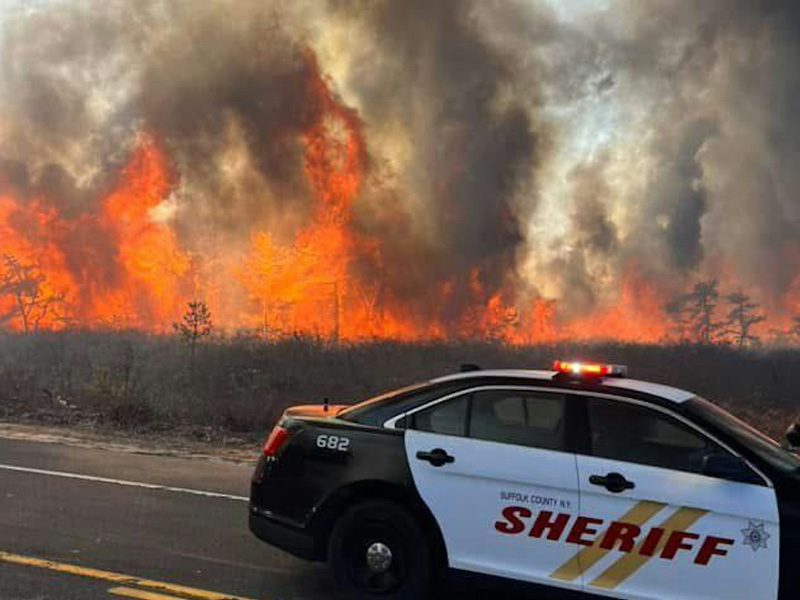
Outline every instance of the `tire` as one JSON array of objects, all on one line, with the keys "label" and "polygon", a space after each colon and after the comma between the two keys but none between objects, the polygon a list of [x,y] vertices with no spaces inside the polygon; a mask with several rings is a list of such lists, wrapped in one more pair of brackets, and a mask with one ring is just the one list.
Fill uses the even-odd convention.
[{"label": "tire", "polygon": [[[404,507],[392,501],[377,500],[364,502],[346,509],[335,523],[329,541],[328,560],[338,596],[344,600],[368,600],[378,598],[390,598],[394,600],[421,600],[428,597],[433,586],[434,570],[430,546],[426,536],[412,513]],[[387,560],[386,547],[392,555]],[[368,560],[368,549],[372,550]]]}]

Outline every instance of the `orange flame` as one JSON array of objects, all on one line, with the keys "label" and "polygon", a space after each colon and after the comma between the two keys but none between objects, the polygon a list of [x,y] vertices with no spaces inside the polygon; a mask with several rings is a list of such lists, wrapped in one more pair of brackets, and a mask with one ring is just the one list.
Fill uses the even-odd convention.
[{"label": "orange flame", "polygon": [[[114,187],[90,211],[76,216],[58,207],[50,198],[0,194],[0,328],[22,331],[66,328],[132,328],[163,333],[179,318],[187,302],[219,288],[225,297],[212,303],[215,323],[226,329],[256,331],[269,338],[304,333],[338,340],[480,338],[518,344],[604,338],[636,342],[657,342],[668,336],[669,328],[663,312],[664,290],[656,289],[634,264],[623,270],[617,302],[586,317],[566,319],[557,301],[535,297],[521,301],[510,283],[496,290],[484,284],[480,264],[473,269],[467,287],[473,299],[472,308],[452,323],[441,316],[458,289],[453,280],[429,282],[438,303],[427,316],[414,314],[377,282],[365,280],[354,273],[353,264],[365,255],[379,258],[380,242],[356,231],[352,222],[364,184],[367,152],[361,124],[356,113],[339,102],[309,54],[310,75],[306,92],[314,109],[298,142],[304,144],[304,173],[315,205],[308,222],[287,241],[267,229],[253,232],[246,255],[227,259],[212,279],[204,268],[212,259],[184,249],[172,223],[158,217],[175,184],[168,157],[154,136],[141,133]],[[800,277],[792,290],[794,299],[800,297]]]},{"label": "orange flame", "polygon": [[[100,203],[97,213],[68,217],[42,199],[19,200],[6,195],[0,199],[0,233],[5,264],[0,267],[0,278],[11,291],[0,295],[0,316],[11,330],[57,329],[69,326],[88,328],[109,326],[137,328],[152,331],[164,331],[183,302],[181,280],[189,268],[188,258],[180,248],[175,234],[169,226],[152,221],[151,211],[163,201],[170,189],[165,156],[152,137],[142,135],[115,187]],[[30,305],[33,322],[27,322],[19,303]],[[26,272],[15,277],[10,263],[11,259]]]}]

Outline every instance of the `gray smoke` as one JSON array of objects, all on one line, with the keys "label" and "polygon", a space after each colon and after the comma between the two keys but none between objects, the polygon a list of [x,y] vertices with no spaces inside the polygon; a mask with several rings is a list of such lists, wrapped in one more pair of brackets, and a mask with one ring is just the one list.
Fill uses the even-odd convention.
[{"label": "gray smoke", "polygon": [[[538,47],[526,32],[536,31],[538,14],[501,43],[522,55],[534,53],[547,65],[546,89],[553,115],[567,148],[557,159],[556,176],[567,178],[567,185],[555,184],[550,194],[558,200],[546,202],[550,215],[539,213],[533,221],[535,234],[545,233],[546,241],[529,235],[529,281],[548,281],[551,295],[579,300],[569,305],[584,312],[613,301],[625,265],[635,265],[657,290],[677,292],[699,278],[719,276],[728,287],[742,285],[777,312],[792,308],[791,286],[796,284],[797,247],[800,243],[798,189],[800,122],[796,112],[800,54],[800,11],[793,3],[714,0],[659,0],[643,3],[632,0],[607,0],[579,15],[561,16],[555,37],[548,28]],[[597,186],[598,176],[605,182],[595,196],[605,213],[596,215],[600,229],[608,219],[619,234],[615,248],[582,244],[587,219],[577,190]],[[554,234],[542,223],[559,207],[562,218],[553,220]]]},{"label": "gray smoke", "polygon": [[724,284],[748,289],[777,312],[792,307],[800,255],[800,123],[796,109],[800,91],[800,7],[778,0],[607,0],[584,2],[472,0],[338,0],[318,1],[66,0],[5,10],[0,37],[0,189],[26,198],[45,197],[68,216],[91,210],[112,183],[140,131],[153,132],[164,145],[176,174],[174,223],[187,249],[202,250],[197,240],[210,228],[228,245],[241,248],[255,229],[268,228],[287,238],[309,219],[314,196],[305,178],[302,135],[323,117],[319,97],[308,87],[320,68],[340,102],[358,112],[368,151],[366,179],[349,221],[355,237],[377,247],[352,264],[353,276],[378,292],[383,304],[426,322],[457,323],[497,291],[509,300],[540,295],[569,301],[569,311],[577,316],[614,302],[626,268],[632,265],[660,291],[679,290],[701,277],[721,276]]},{"label": "gray smoke", "polygon": [[[795,66],[800,58],[800,11],[790,2],[718,2],[657,3],[647,7],[647,16],[633,12],[639,19],[642,39],[628,51],[642,57],[641,46],[650,47],[656,69],[636,63],[636,74],[656,73],[675,92],[659,103],[651,136],[671,151],[654,153],[659,165],[646,190],[646,203],[663,218],[663,238],[667,251],[655,267],[690,277],[721,275],[724,285],[734,286],[742,283],[777,310],[797,270],[784,254],[788,246],[800,242],[796,187],[800,140],[794,97],[800,76]],[[685,29],[677,50],[669,48],[675,44],[674,22]]]},{"label": "gray smoke", "polygon": [[[367,192],[358,214],[358,226],[364,234],[379,237],[384,261],[378,262],[367,256],[359,267],[363,278],[380,281],[386,292],[399,303],[413,306],[411,313],[428,316],[433,308],[447,324],[501,288],[515,272],[517,253],[523,241],[518,205],[545,153],[546,127],[538,123],[530,107],[537,105],[536,87],[518,91],[514,60],[489,43],[477,20],[474,3],[457,0],[392,2],[369,0],[333,3],[334,11],[349,30],[359,32],[352,62],[361,65],[350,74],[349,85],[358,101],[368,134],[401,130],[402,142],[411,148],[401,168],[387,166],[382,184]],[[436,297],[443,282],[454,284],[444,307]],[[476,270],[484,293],[476,293],[471,279]],[[373,156],[381,156],[384,148],[373,146]]]},{"label": "gray smoke", "polygon": [[[327,7],[249,1],[197,3],[191,0],[61,2],[7,16],[2,41],[3,112],[14,126],[0,141],[0,154],[5,162],[4,182],[25,187],[27,195],[44,195],[67,213],[91,209],[117,173],[139,131],[153,132],[167,149],[180,183],[173,197],[179,208],[177,225],[189,245],[194,233],[212,227],[230,243],[242,243],[257,226],[291,232],[308,218],[312,195],[304,176],[302,136],[320,117],[321,107],[309,87],[316,66],[307,22],[322,19],[323,28],[359,31],[365,45],[347,49],[362,63],[346,75],[367,129],[378,136],[392,126],[414,152],[401,166],[392,162],[392,140],[369,140],[372,158],[367,187],[354,212],[356,234],[379,242],[380,263],[368,255],[355,266],[359,275],[400,305],[413,300],[413,312],[453,322],[512,277],[523,234],[515,204],[544,152],[530,108],[535,98],[516,95],[513,63],[486,42],[469,3],[447,0],[440,2],[333,2]],[[453,282],[448,304],[442,308],[434,300],[439,291],[431,282]],[[474,292],[475,272],[486,293]]]},{"label": "gray smoke", "polygon": [[3,158],[23,164],[33,185],[48,198],[91,208],[127,156],[136,134],[143,130],[154,134],[165,145],[182,184],[181,197],[187,204],[189,227],[212,219],[216,228],[241,235],[274,213],[303,214],[310,199],[303,175],[300,135],[321,113],[308,89],[311,70],[316,68],[301,42],[282,23],[273,6],[251,0],[235,3],[243,18],[231,18],[231,2],[196,3],[189,0],[112,2],[57,2],[34,11],[20,11],[7,17],[2,38],[2,107],[5,122],[13,123],[0,148]]}]

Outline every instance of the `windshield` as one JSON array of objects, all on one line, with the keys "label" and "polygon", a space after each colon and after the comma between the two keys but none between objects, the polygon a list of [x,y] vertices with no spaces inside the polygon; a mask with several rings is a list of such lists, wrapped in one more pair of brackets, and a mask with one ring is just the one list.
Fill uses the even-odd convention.
[{"label": "windshield", "polygon": [[774,468],[784,472],[792,471],[800,468],[800,457],[782,447],[779,443],[755,428],[716,405],[704,399],[697,397],[687,403],[688,410],[730,437]]}]

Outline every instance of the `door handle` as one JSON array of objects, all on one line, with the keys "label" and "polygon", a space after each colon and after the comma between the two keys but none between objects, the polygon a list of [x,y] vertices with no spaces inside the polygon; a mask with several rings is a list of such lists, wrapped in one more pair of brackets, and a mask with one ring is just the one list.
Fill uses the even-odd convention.
[{"label": "door handle", "polygon": [[591,484],[604,487],[610,492],[615,493],[620,493],[627,490],[631,490],[635,488],[634,482],[627,480],[623,475],[613,472],[604,476],[596,475],[591,475],[589,481]]},{"label": "door handle", "polygon": [[440,467],[454,462],[455,458],[447,453],[446,451],[440,448],[437,448],[428,452],[424,451],[418,451],[416,455],[417,459],[429,462],[433,467]]}]

